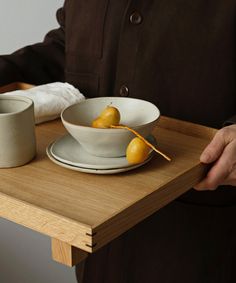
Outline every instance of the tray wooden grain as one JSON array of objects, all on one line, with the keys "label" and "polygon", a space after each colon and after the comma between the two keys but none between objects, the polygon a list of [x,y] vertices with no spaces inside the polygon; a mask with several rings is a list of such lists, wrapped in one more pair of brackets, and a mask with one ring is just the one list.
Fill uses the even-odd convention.
[{"label": "tray wooden grain", "polygon": [[96,175],[77,172],[60,167],[50,161],[47,157],[45,151],[46,147],[57,138],[65,134],[65,130],[60,121],[42,124],[36,127],[37,147],[37,157],[30,163],[22,167],[0,170],[0,216],[44,234],[52,238],[52,247],[54,259],[69,265],[73,265],[89,253],[93,252],[100,248],[185,192],[198,182],[205,175],[206,167],[198,161],[202,151],[214,135],[217,130],[165,117],[161,117],[159,123],[154,132],[159,148],[173,159],[170,163],[157,155],[147,164],[135,170],[115,175]]},{"label": "tray wooden grain", "polygon": [[15,83],[11,83],[7,85],[3,86],[0,87],[0,94],[2,93],[9,92],[17,90],[26,90],[31,88],[35,86],[27,83],[21,82],[13,82]]}]

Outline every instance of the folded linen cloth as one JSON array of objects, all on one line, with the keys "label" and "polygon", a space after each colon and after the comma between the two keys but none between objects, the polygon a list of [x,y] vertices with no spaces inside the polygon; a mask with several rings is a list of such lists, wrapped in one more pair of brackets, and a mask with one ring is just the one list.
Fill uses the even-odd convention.
[{"label": "folded linen cloth", "polygon": [[84,95],[77,89],[73,86],[68,83],[55,82],[51,83],[34,87],[26,90],[18,90],[4,93],[4,95],[19,95],[27,97],[33,100],[34,104],[35,119],[35,123],[37,124],[55,119],[59,117],[62,110],[67,107],[71,105],[79,102],[85,99]]}]

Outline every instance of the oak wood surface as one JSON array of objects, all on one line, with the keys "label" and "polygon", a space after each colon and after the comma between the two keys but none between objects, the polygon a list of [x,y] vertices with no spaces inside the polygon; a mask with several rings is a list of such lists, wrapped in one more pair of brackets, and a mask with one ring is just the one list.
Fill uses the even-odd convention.
[{"label": "oak wood surface", "polygon": [[80,249],[76,248],[72,246],[67,243],[61,241],[57,239],[52,238],[51,244],[52,252],[52,258],[56,261],[63,264],[68,266],[71,267],[79,263],[87,258],[88,254],[88,253]]},{"label": "oak wood surface", "polygon": [[78,172],[63,168],[51,162],[47,157],[45,151],[49,144],[66,133],[60,121],[41,124],[36,127],[37,147],[37,156],[33,161],[22,167],[0,170],[0,216],[44,234],[63,242],[88,252],[93,252],[156,211],[189,189],[201,179],[205,173],[206,169],[199,161],[199,156],[214,134],[216,130],[168,118],[162,117],[154,133],[157,139],[158,147],[172,158],[171,163],[157,155],[147,164],[135,170],[115,175],[97,175]]},{"label": "oak wood surface", "polygon": [[9,92],[17,90],[26,90],[31,88],[35,86],[27,83],[19,82],[13,82],[15,83],[11,83],[7,85],[5,85],[0,87],[0,94],[2,93]]}]

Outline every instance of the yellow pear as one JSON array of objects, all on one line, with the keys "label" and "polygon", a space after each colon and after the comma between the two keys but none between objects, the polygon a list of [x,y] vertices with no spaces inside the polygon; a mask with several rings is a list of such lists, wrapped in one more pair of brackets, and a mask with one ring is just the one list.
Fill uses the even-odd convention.
[{"label": "yellow pear", "polygon": [[92,123],[92,127],[99,128],[108,128],[112,125],[119,125],[120,119],[120,114],[119,110],[115,107],[111,106],[107,106],[101,113],[100,116],[95,119]]},{"label": "yellow pear", "polygon": [[92,121],[92,127],[95,128],[108,128],[109,126],[109,125],[106,120],[105,120],[100,117],[97,118]]},{"label": "yellow pear", "polygon": [[132,139],[128,146],[126,150],[126,158],[129,164],[136,164],[141,163],[147,159],[150,149],[150,148],[143,140],[138,137],[136,137]]}]

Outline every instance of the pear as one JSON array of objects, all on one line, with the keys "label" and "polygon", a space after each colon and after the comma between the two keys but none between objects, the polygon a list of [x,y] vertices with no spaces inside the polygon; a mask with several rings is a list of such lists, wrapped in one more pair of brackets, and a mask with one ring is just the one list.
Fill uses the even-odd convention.
[{"label": "pear", "polygon": [[92,125],[92,127],[97,128],[109,128],[113,125],[119,125],[120,119],[120,114],[119,110],[115,107],[111,106],[107,106],[101,113],[100,116],[93,120]]},{"label": "pear", "polygon": [[106,120],[105,120],[100,117],[97,118],[92,121],[92,127],[95,128],[109,128],[109,125]]},{"label": "pear", "polygon": [[138,137],[134,137],[130,142],[126,150],[126,158],[129,164],[136,164],[144,162],[147,158],[150,151],[150,147],[141,139]]},{"label": "pear", "polygon": [[92,127],[97,128],[107,128],[124,129],[128,130],[137,136],[137,137],[133,138],[129,144],[128,145],[126,151],[126,158],[129,164],[136,164],[144,162],[147,158],[151,149],[153,150],[169,161],[172,159],[162,152],[149,142],[141,135],[133,129],[128,127],[124,125],[120,125],[120,114],[119,110],[115,107],[111,106],[107,106],[101,113],[99,117],[98,117],[92,121]]}]

